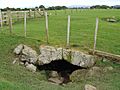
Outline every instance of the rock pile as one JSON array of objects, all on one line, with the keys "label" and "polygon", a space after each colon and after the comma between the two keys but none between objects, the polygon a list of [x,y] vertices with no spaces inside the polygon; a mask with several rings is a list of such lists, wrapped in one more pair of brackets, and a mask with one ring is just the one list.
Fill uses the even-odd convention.
[{"label": "rock pile", "polygon": [[38,61],[39,65],[45,64],[49,63],[54,60],[60,60],[64,59],[70,61],[71,61],[72,64],[85,67],[90,67],[94,65],[95,63],[95,57],[91,55],[85,54],[81,52],[72,50],[70,49],[57,48],[50,46],[40,46],[40,55],[38,55],[36,51],[29,47],[25,45],[21,44],[14,49],[14,53],[19,56],[20,61],[26,63],[26,62],[34,64]]},{"label": "rock pile", "polygon": [[[25,66],[29,71],[36,72],[37,67],[35,66],[36,64],[41,65],[50,63],[51,61],[58,60],[67,60],[74,65],[85,67],[92,67],[91,69],[87,71],[85,70],[77,70],[73,72],[70,76],[70,80],[73,81],[74,81],[75,78],[77,80],[78,75],[81,73],[83,73],[78,77],[83,77],[79,80],[84,80],[82,79],[86,78],[81,76],[86,76],[87,73],[88,76],[92,76],[101,75],[102,72],[105,72],[113,70],[113,67],[106,67],[102,69],[99,67],[94,66],[94,65],[96,62],[96,58],[94,56],[83,53],[82,52],[69,49],[60,48],[56,48],[51,46],[40,46],[39,51],[40,49],[40,55],[38,55],[36,51],[29,47],[25,45],[22,44],[18,45],[14,50],[14,54],[18,57],[13,61],[13,65],[14,64],[19,61],[19,64]],[[57,84],[62,84],[63,82],[63,78],[61,77],[60,76],[56,71],[50,71],[48,75],[48,81],[50,81]],[[85,88],[85,90],[96,90],[96,88],[89,85],[86,85]]]},{"label": "rock pile", "polygon": [[[14,53],[18,56],[19,56],[19,64],[24,65],[25,65],[26,68],[31,71],[34,72],[36,71],[36,67],[32,64],[35,64],[37,60],[38,56],[37,52],[31,48],[25,45],[21,44],[14,49]],[[15,64],[15,61],[14,62]]]},{"label": "rock pile", "polygon": [[[26,69],[30,70],[28,71],[36,72],[36,68],[37,69],[35,65],[37,64],[40,65],[47,64],[51,62],[52,61],[56,60],[60,60],[64,59],[70,61],[71,61],[72,64],[79,66],[86,67],[90,67],[94,65],[95,63],[95,57],[87,54],[85,54],[81,52],[69,49],[60,48],[56,48],[51,46],[40,46],[40,55],[38,55],[36,51],[29,47],[25,45],[21,44],[17,46],[14,50],[14,54],[18,57],[20,58],[18,58],[19,60],[19,64],[20,64],[26,67]],[[53,71],[52,70],[49,74],[49,79],[47,80],[54,82],[58,84],[61,84],[63,80],[62,79],[58,74],[57,72]],[[13,62],[13,64],[15,63],[17,59],[16,58]]]},{"label": "rock pile", "polygon": [[54,60],[59,60],[64,59],[70,61],[71,61],[72,64],[84,67],[90,67],[94,65],[96,61],[95,62],[95,57],[94,56],[82,53],[82,52],[69,49],[57,48],[50,46],[40,46],[40,53],[41,53],[38,58],[39,65],[40,64],[44,64],[49,63]]}]

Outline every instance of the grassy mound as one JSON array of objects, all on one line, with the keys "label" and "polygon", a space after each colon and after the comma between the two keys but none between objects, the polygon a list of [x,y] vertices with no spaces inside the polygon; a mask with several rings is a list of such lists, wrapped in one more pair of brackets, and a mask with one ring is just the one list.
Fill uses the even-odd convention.
[{"label": "grassy mound", "polygon": [[[96,65],[103,67],[108,65],[112,65],[114,68],[114,70],[108,73],[106,73],[100,77],[89,77],[81,81],[75,81],[64,86],[60,86],[52,84],[48,82],[47,81],[44,72],[37,72],[33,73],[28,71],[23,67],[16,64],[17,65],[13,65],[12,63],[14,59],[13,50],[16,46],[22,43],[27,45],[37,50],[37,49],[41,43],[42,44],[43,42],[33,39],[26,38],[18,36],[1,33],[0,34],[0,90],[83,90],[84,86],[86,83],[94,85],[101,90],[119,90],[120,88],[120,79],[119,81],[120,73],[120,65],[114,64],[110,62],[106,63],[100,62]],[[80,78],[82,77],[78,77],[78,79]]]}]

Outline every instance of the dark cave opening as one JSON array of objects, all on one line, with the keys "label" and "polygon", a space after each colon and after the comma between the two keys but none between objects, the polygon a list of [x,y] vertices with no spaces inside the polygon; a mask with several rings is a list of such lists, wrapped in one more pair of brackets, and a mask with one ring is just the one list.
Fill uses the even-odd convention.
[{"label": "dark cave opening", "polygon": [[41,70],[39,71],[44,70],[49,72],[52,71],[56,71],[58,73],[59,77],[57,78],[62,78],[62,83],[66,84],[67,83],[71,81],[70,78],[70,74],[74,71],[80,69],[87,69],[87,68],[75,65],[72,64],[66,60],[62,59],[63,60],[57,60],[49,62],[51,63],[40,65],[36,65],[38,70]]}]

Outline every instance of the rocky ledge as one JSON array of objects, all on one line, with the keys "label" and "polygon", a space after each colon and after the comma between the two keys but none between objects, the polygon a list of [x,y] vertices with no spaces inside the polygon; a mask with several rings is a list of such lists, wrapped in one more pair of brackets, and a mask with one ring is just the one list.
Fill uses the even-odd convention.
[{"label": "rocky ledge", "polygon": [[62,60],[62,59],[66,60],[70,62],[74,65],[76,65],[84,67],[91,67],[95,64],[96,60],[94,56],[88,54],[82,53],[84,52],[76,51],[71,49],[57,48],[50,46],[40,46],[39,51],[40,49],[40,55],[36,54],[38,53],[30,47],[29,47],[25,45],[21,44],[17,46],[14,50],[15,55],[18,56],[19,56],[19,61],[25,65],[26,66],[29,64],[27,63],[34,64],[37,62],[40,65],[46,64],[52,62],[50,61],[58,60]]},{"label": "rocky ledge", "polygon": [[[14,53],[17,58],[16,57],[14,61],[13,60],[13,64],[14,64],[18,62],[18,64],[25,66],[29,71],[36,72],[37,67],[35,66],[36,64],[39,65],[49,64],[51,62],[57,60],[66,60],[70,62],[70,63],[74,65],[83,67],[87,68],[92,67],[89,71],[87,71],[88,74],[92,76],[93,75],[95,75],[95,72],[99,72],[100,70],[100,68],[98,67],[94,67],[94,66],[96,62],[96,57],[93,56],[82,52],[70,49],[61,48],[61,47],[58,48],[50,46],[45,46],[41,45],[39,48],[40,53],[39,51],[38,53],[30,47],[26,45],[21,44],[19,45],[15,48],[13,52],[14,52]],[[63,83],[63,78],[60,77],[58,72],[54,71],[50,71],[49,74],[48,82],[49,81],[59,84]],[[78,71],[74,71],[71,75],[70,78],[76,77],[76,73],[80,72],[82,71],[76,70]],[[114,68],[110,67],[110,68],[108,67],[103,70],[106,71],[109,69],[111,70]],[[88,90],[87,88],[86,90]],[[95,90],[94,88],[93,90]],[[41,54],[38,54],[39,53]]]}]

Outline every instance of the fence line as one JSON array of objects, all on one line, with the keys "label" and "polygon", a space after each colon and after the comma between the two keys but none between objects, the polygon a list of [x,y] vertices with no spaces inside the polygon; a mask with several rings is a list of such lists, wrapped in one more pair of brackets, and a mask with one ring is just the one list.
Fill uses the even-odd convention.
[{"label": "fence line", "polygon": [[[96,25],[94,35],[94,43],[91,43],[95,45],[92,45],[93,49],[92,48],[93,52],[92,50],[93,54],[95,54],[97,41],[97,36],[98,30],[99,20],[100,19],[96,18]],[[67,30],[67,45],[65,46],[70,47],[70,25],[71,19],[70,15],[68,15],[68,19]],[[45,26],[46,24],[45,29],[46,33],[46,37],[47,45],[49,42],[49,35],[48,31],[49,33],[48,29],[49,31],[48,24],[48,14],[49,13],[45,12],[45,23],[46,21]],[[3,13],[6,15],[4,15],[6,18],[9,18],[9,23],[8,23],[10,28],[10,32],[12,32],[12,14],[11,16],[12,12],[8,11],[10,12],[6,14],[7,13]],[[28,11],[24,11],[24,18],[23,16],[24,20],[24,34],[22,35],[25,35],[26,38],[27,29],[26,25],[27,26],[26,20],[27,22],[27,17]],[[2,22],[5,21],[7,21],[7,19],[6,20],[2,20]],[[30,17],[32,14],[29,13]],[[73,38],[77,37],[79,36],[76,36]],[[17,14],[19,15],[21,14]],[[19,17],[21,16],[17,16]]]},{"label": "fence line", "polygon": [[[39,12],[36,8],[34,11],[30,10],[24,11],[11,11],[10,14],[12,15],[10,15],[12,18],[13,21],[14,19],[13,23],[15,20],[19,21],[19,20],[24,18],[24,12],[26,12],[26,18],[35,18],[40,17],[44,15],[44,12],[39,10]],[[2,12],[0,9],[0,24],[1,26],[5,25],[9,25],[9,16],[8,13],[9,15],[8,11],[6,12],[7,11]],[[35,15],[34,13],[35,11]]]}]

